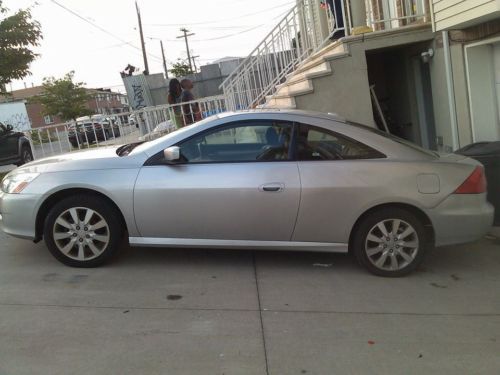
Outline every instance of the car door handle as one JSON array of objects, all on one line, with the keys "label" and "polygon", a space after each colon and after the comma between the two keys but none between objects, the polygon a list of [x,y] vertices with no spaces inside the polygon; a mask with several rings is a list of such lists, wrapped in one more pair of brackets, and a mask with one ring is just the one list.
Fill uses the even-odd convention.
[{"label": "car door handle", "polygon": [[267,192],[280,192],[284,190],[285,185],[282,183],[268,183],[270,184],[265,184],[260,186],[259,189],[260,191]]}]

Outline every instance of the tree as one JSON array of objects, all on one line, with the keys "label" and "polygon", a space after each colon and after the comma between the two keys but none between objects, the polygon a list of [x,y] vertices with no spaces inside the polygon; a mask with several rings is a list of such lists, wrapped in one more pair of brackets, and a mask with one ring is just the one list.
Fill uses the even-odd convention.
[{"label": "tree", "polygon": [[168,70],[176,77],[184,77],[192,73],[190,67],[184,60],[178,59],[176,63],[172,64],[172,69]]},{"label": "tree", "polygon": [[32,47],[38,46],[42,36],[40,24],[32,19],[30,8],[17,11],[14,15],[7,16],[8,9],[2,6],[4,1],[0,0],[0,94],[6,94],[5,86],[15,79],[20,79],[30,74],[29,67],[31,63],[38,55],[32,51]]},{"label": "tree", "polygon": [[87,101],[93,97],[88,94],[83,82],[73,82],[74,74],[73,70],[60,79],[56,79],[53,77],[44,78],[43,85],[43,91],[40,95],[32,99],[33,102],[37,102],[43,105],[43,111],[44,115],[52,115],[60,117],[63,121],[73,120],[81,116],[89,115],[93,112],[87,106]]}]

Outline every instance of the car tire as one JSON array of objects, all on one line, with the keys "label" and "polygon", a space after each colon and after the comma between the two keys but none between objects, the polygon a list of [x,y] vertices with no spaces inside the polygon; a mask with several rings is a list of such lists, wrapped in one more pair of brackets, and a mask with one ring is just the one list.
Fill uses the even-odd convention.
[{"label": "car tire", "polygon": [[87,268],[100,266],[110,260],[118,250],[122,240],[124,232],[119,219],[120,214],[115,207],[106,200],[97,196],[80,194],[63,199],[54,205],[50,210],[45,221],[44,230],[44,237],[46,245],[54,257],[64,264],[73,267]]},{"label": "car tire", "polygon": [[27,163],[33,161],[33,154],[29,145],[23,145],[21,149],[21,159],[19,164],[16,165],[19,166]]},{"label": "car tire", "polygon": [[379,276],[388,277],[400,277],[408,274],[415,270],[422,262],[429,244],[427,233],[421,221],[412,212],[399,208],[383,208],[368,215],[362,219],[353,234],[352,249],[359,263],[372,273]]}]

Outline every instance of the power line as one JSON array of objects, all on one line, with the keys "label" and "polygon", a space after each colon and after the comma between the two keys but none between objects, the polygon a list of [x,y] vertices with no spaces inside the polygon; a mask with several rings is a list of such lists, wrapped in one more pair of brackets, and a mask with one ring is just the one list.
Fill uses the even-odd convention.
[{"label": "power line", "polygon": [[[91,25],[99,30],[104,33],[120,41],[125,45],[127,45],[137,50],[142,51],[141,48],[138,47],[125,40],[113,33],[103,28],[97,24],[84,17],[75,11],[69,8],[55,0],[49,0],[53,3],[68,12],[85,22]],[[158,60],[159,62],[163,60],[159,57],[148,53],[148,55]]]},{"label": "power line", "polygon": [[199,25],[212,24],[226,21],[239,19],[263,13],[279,8],[286,6],[290,6],[296,2],[291,2],[289,1],[287,2],[279,5],[264,9],[259,11],[241,15],[237,17],[234,17],[216,20],[210,21],[192,23],[172,24],[148,24],[148,26],[157,26],[161,27],[168,26],[190,26]]},{"label": "power line", "polygon": [[[259,24],[261,25],[254,26],[242,31],[230,34],[226,34],[216,37],[204,39],[193,39],[194,42],[208,41],[224,39],[246,33],[261,27],[266,26],[268,25],[266,24]],[[286,9],[286,11],[272,18],[270,21],[273,21],[277,19],[281,19],[284,16],[290,11]],[[181,42],[180,40],[164,39],[170,42]]]},{"label": "power line", "polygon": [[242,31],[217,37],[202,39],[193,39],[193,42],[207,41],[218,40],[232,37],[238,35],[246,33],[252,31],[261,27],[265,26],[265,24],[262,24],[258,25]]}]

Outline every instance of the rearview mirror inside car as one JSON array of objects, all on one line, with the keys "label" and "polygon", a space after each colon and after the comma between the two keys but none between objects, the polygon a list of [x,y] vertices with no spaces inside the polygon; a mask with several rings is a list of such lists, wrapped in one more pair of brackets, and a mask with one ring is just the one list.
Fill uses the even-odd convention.
[{"label": "rearview mirror inside car", "polygon": [[165,161],[168,162],[174,162],[179,161],[180,157],[180,148],[177,146],[171,146],[163,151]]}]

